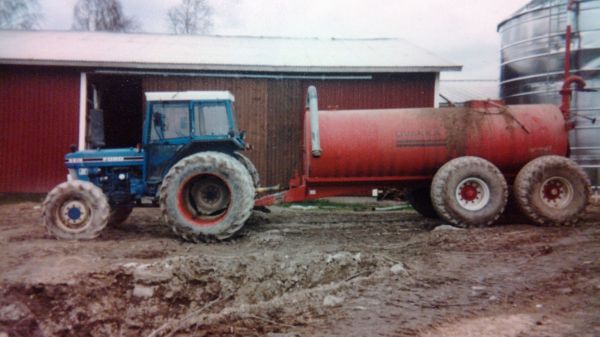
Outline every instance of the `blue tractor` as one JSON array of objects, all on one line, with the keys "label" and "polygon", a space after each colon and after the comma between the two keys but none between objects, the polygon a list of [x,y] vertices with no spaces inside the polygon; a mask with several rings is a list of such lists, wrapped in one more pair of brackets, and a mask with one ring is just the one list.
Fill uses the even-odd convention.
[{"label": "blue tractor", "polygon": [[[241,228],[253,209],[256,190],[259,184],[258,174],[252,162],[239,152],[246,149],[244,134],[238,130],[233,109],[234,96],[228,91],[190,91],[186,92],[162,92],[146,93],[147,108],[141,145],[133,148],[74,151],[66,155],[66,166],[69,172],[67,181],[56,186],[47,196],[43,205],[43,216],[45,224],[50,234],[61,239],[91,239],[97,237],[101,230],[109,224],[116,225],[125,221],[134,207],[159,206],[165,222],[182,238],[192,241],[222,240],[230,237]],[[90,125],[95,126],[96,131],[92,131],[92,148],[103,144],[102,119],[100,114],[100,118],[92,118]],[[89,114],[94,117],[95,111]]]}]

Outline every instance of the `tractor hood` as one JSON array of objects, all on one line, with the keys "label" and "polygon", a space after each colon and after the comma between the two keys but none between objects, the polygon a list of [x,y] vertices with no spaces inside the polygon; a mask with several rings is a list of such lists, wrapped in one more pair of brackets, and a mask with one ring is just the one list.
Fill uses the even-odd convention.
[{"label": "tractor hood", "polygon": [[86,150],[69,153],[65,156],[65,163],[68,168],[75,168],[89,166],[123,166],[142,165],[144,160],[144,152],[135,148],[125,148],[121,149]]}]

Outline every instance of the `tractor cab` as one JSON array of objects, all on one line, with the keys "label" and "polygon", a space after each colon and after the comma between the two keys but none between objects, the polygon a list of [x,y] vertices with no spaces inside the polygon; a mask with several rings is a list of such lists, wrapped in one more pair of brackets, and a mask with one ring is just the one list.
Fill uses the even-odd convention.
[{"label": "tractor cab", "polygon": [[190,91],[186,92],[146,92],[147,107],[144,127],[143,146],[145,157],[145,181],[151,185],[160,183],[166,172],[174,163],[191,154],[208,150],[232,154],[236,151],[245,150],[244,133],[238,131],[233,107],[234,97],[229,91]]}]

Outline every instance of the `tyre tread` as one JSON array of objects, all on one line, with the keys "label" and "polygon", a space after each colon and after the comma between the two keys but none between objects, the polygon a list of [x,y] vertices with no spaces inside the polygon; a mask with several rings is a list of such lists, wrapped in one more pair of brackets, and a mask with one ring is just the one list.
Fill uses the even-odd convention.
[{"label": "tyre tread", "polygon": [[[106,197],[101,189],[90,182],[78,180],[74,180],[61,183],[48,193],[42,205],[43,211],[43,220],[49,234],[59,239],[80,240],[87,240],[96,238],[99,234],[106,226],[108,222],[110,212],[110,208]],[[56,205],[63,195],[73,192],[88,194],[92,198],[89,201],[94,208],[93,212],[98,215],[98,221],[93,221],[87,231],[79,233],[72,233],[64,231],[55,224],[59,220],[54,218],[54,209],[60,205]]]},{"label": "tyre tread", "polygon": [[[513,188],[515,198],[520,209],[528,218],[537,224],[541,225],[560,226],[572,225],[578,222],[583,215],[585,208],[589,205],[591,192],[591,185],[586,174],[576,163],[565,157],[554,155],[539,157],[529,162],[521,169],[516,178]],[[549,167],[563,168],[571,171],[577,178],[582,180],[586,186],[585,197],[586,198],[585,205],[570,218],[560,221],[555,220],[543,215],[531,201],[529,196],[534,184],[531,178],[540,172]]]},{"label": "tyre tread", "polygon": [[462,219],[460,219],[453,215],[446,206],[444,195],[446,185],[451,175],[468,167],[479,167],[487,171],[494,173],[501,180],[504,187],[504,191],[502,195],[502,207],[500,211],[495,214],[495,216],[484,223],[476,225],[479,226],[488,226],[496,222],[504,211],[508,198],[508,188],[505,179],[497,168],[493,164],[488,161],[478,157],[468,156],[464,156],[449,161],[440,168],[432,180],[431,189],[431,197],[433,206],[441,218],[459,227],[468,227],[473,226]]},{"label": "tyre tread", "polygon": [[[173,231],[176,234],[185,240],[193,242],[210,242],[221,241],[231,237],[240,230],[251,214],[251,211],[254,204],[255,191],[252,179],[246,168],[236,159],[226,154],[212,151],[199,153],[189,156],[181,160],[172,167],[164,178],[159,191],[161,215],[166,223]],[[233,175],[242,182],[242,186],[241,190],[242,195],[240,204],[242,211],[232,215],[233,219],[230,223],[230,225],[218,234],[207,234],[179,224],[169,213],[169,207],[167,204],[168,190],[170,186],[181,173],[185,167],[199,163],[203,161],[204,165],[228,172],[229,175]]]}]

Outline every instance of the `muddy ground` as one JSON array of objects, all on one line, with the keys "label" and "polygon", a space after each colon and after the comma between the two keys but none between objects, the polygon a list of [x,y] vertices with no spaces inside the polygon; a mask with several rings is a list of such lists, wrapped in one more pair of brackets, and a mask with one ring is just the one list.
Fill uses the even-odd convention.
[{"label": "muddy ground", "polygon": [[39,202],[21,202],[0,206],[0,336],[384,336],[600,336],[600,206],[591,207],[586,221],[574,227],[548,228],[519,223],[467,230],[447,228],[435,220],[427,220],[409,210],[387,212],[344,209],[311,210],[276,208],[267,216],[256,216],[237,238],[223,243],[195,244],[183,242],[160,223],[157,209],[136,209],[123,226],[106,229],[97,240],[85,242],[58,241],[49,237],[41,224]]}]

